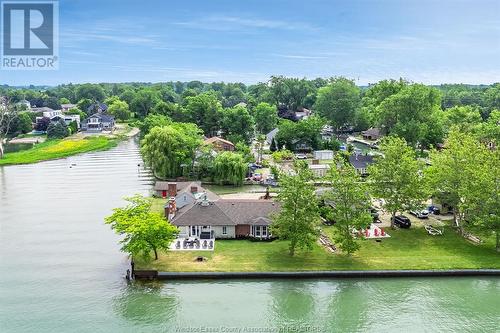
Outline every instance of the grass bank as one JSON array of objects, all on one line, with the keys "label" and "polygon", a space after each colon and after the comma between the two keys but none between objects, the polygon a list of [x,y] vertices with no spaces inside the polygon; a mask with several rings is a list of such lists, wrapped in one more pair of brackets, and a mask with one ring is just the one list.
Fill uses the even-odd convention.
[{"label": "grass bank", "polygon": [[31,149],[5,154],[4,158],[0,160],[0,165],[27,164],[48,160],[56,159],[87,152],[101,150],[105,150],[116,146],[118,141],[118,140],[100,136],[95,137],[81,138],[69,137],[71,138],[49,140],[43,143],[38,144]]},{"label": "grass bank", "polygon": [[[500,254],[496,253],[490,240],[480,245],[474,245],[463,239],[450,228],[445,228],[444,236],[429,236],[423,228],[415,228],[408,230],[393,230],[388,232],[392,237],[379,242],[372,240],[361,240],[361,249],[350,257],[340,254],[331,254],[316,244],[311,251],[300,251],[293,257],[289,256],[287,250],[288,243],[283,241],[263,242],[254,242],[243,240],[216,240],[215,252],[174,252],[162,253],[157,261],[145,262],[138,259],[136,263],[138,269],[155,269],[161,271],[242,271],[299,271],[322,270],[427,269],[455,269],[500,268]],[[208,259],[203,262],[195,262],[196,256],[203,256]],[[333,231],[331,227],[325,228],[325,232],[331,235]]]}]

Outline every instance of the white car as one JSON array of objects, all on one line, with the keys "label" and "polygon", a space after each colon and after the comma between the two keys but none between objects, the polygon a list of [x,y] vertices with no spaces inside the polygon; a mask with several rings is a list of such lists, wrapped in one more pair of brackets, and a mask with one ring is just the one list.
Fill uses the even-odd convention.
[{"label": "white car", "polygon": [[418,210],[410,211],[410,213],[420,219],[427,219],[429,216],[429,211],[426,209],[422,209],[424,210],[416,211]]},{"label": "white car", "polygon": [[307,158],[306,154],[304,154],[298,153],[300,154],[296,154],[295,157],[297,159],[307,159]]}]

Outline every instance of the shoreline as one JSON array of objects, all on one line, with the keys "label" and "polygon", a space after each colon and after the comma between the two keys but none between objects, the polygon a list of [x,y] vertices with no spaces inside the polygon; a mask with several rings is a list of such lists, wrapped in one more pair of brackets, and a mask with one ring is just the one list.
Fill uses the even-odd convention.
[{"label": "shoreline", "polygon": [[[31,149],[5,154],[3,159],[0,162],[0,166],[8,166],[32,164],[42,162],[56,160],[91,152],[108,150],[117,146],[119,142],[127,140],[139,134],[139,128],[133,127],[124,133],[116,134],[83,135],[79,133],[63,139],[49,140],[40,143]],[[89,145],[86,147],[66,147],[59,148],[53,146],[62,145],[66,142],[73,142],[77,144],[83,142]],[[56,150],[56,151],[41,152],[41,157],[34,157],[33,153],[39,152],[41,149]],[[15,161],[8,161],[9,158]],[[96,142],[100,140],[105,142]]]},{"label": "shoreline", "polygon": [[135,270],[135,279],[142,280],[146,279],[161,280],[189,280],[212,279],[220,280],[229,279],[311,279],[334,278],[386,278],[409,277],[455,277],[478,276],[493,276],[500,277],[500,269],[449,269],[445,270],[350,270],[328,271],[262,272],[161,272],[153,270]]}]

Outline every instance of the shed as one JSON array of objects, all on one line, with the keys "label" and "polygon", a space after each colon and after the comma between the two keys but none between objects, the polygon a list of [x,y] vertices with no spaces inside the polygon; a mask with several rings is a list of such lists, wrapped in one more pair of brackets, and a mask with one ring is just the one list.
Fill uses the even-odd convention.
[{"label": "shed", "polygon": [[318,151],[314,151],[314,159],[321,160],[332,160],[334,156],[334,152],[331,150],[316,150]]}]

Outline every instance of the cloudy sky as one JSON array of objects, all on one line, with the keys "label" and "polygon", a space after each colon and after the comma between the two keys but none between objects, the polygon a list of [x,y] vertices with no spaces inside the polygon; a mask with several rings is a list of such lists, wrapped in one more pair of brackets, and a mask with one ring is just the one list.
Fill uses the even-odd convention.
[{"label": "cloudy sky", "polygon": [[175,80],[238,81],[249,83],[264,81],[271,75],[281,75],[314,78],[343,75],[356,80],[361,85],[387,78],[404,77],[413,81],[431,84],[448,83],[491,83],[500,81],[500,0],[347,0],[343,1],[293,0],[157,0],[60,0],[60,67],[58,71],[0,71],[0,84],[12,85],[139,81],[154,82]]}]

